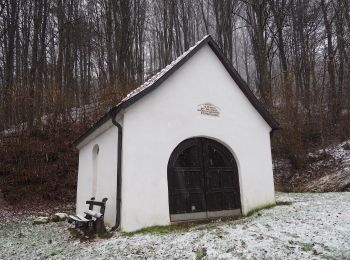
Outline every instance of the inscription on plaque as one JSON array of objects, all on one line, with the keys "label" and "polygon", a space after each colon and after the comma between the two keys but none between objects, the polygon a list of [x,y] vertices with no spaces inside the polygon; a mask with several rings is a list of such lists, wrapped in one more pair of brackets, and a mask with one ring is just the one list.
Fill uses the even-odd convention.
[{"label": "inscription on plaque", "polygon": [[216,106],[211,103],[205,103],[198,105],[197,111],[199,111],[201,115],[205,115],[209,116],[218,117],[220,116],[220,109]]}]

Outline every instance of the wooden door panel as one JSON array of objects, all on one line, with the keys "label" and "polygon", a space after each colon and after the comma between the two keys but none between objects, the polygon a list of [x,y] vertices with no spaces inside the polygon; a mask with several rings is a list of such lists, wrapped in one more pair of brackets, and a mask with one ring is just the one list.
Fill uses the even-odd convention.
[{"label": "wooden door panel", "polygon": [[176,193],[178,194],[173,194],[171,197],[171,201],[170,205],[172,205],[172,207],[170,207],[170,214],[174,214],[185,213],[187,212],[187,193]]},{"label": "wooden door panel", "polygon": [[[201,150],[199,140],[193,139],[179,145],[174,151],[169,161],[170,167],[168,166],[169,205],[171,214],[191,213],[196,212],[205,211],[204,177],[204,173],[202,169]],[[182,199],[177,199],[175,203],[171,203],[173,197],[179,197]],[[179,203],[183,203],[180,206]]]},{"label": "wooden door panel", "polygon": [[221,176],[220,171],[216,170],[208,170],[207,175],[207,185],[206,189],[209,190],[217,189],[221,189],[222,185]]},{"label": "wooden door panel", "polygon": [[201,191],[197,193],[193,192],[192,191],[189,195],[188,203],[189,201],[189,207],[187,212],[201,212],[206,210],[205,199],[205,198],[202,191]]},{"label": "wooden door panel", "polygon": [[203,141],[203,162],[206,180],[206,187],[207,210],[210,211],[220,211],[240,208],[240,204],[235,203],[241,200],[236,198],[239,194],[238,173],[237,166],[231,153],[223,145],[208,139]]},{"label": "wooden door panel", "polygon": [[222,178],[223,188],[235,188],[234,176],[234,172],[231,170],[223,170],[222,173]]},{"label": "wooden door panel", "polygon": [[[168,170],[169,206],[170,214],[174,215],[174,219],[178,220],[187,216],[196,216],[202,212],[207,212],[207,217],[210,212],[215,212],[215,216],[219,215],[219,211],[226,212],[230,212],[235,209],[240,209],[240,200],[237,165],[232,155],[226,147],[212,140],[205,138],[194,138],[186,140],[178,145],[169,159]],[[203,218],[203,214],[199,216]]]},{"label": "wooden door panel", "polygon": [[198,170],[186,171],[185,178],[186,184],[186,188],[189,189],[203,189],[203,184],[202,182],[203,178],[203,174],[199,168]]},{"label": "wooden door panel", "polygon": [[223,205],[224,209],[234,209],[239,208],[239,205],[237,205],[235,199],[235,195],[234,191],[225,191],[227,192],[223,192]]},{"label": "wooden door panel", "polygon": [[173,174],[170,176],[171,190],[174,192],[179,189],[184,189],[185,187],[185,175],[184,171],[180,170],[181,171],[175,170],[174,170]]},{"label": "wooden door panel", "polygon": [[207,199],[207,210],[210,211],[218,211],[223,210],[223,196],[222,192],[218,191],[220,192],[208,192],[206,197]]},{"label": "wooden door panel", "polygon": [[175,169],[169,179],[170,179],[172,191],[177,190],[195,189],[202,188],[202,175],[203,175],[200,169],[185,170],[183,169]]}]

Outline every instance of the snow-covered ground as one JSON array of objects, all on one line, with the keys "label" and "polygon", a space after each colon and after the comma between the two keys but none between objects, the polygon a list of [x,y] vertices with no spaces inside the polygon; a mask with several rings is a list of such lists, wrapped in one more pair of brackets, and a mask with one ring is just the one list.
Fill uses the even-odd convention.
[{"label": "snow-covered ground", "polygon": [[121,233],[114,234],[112,238],[106,239],[97,239],[87,242],[81,242],[76,239],[72,238],[68,230],[69,225],[65,222],[53,223],[42,225],[32,225],[30,221],[0,222],[0,259],[120,259],[128,258],[175,259],[198,259],[202,257],[206,259],[286,259],[350,259],[350,193],[316,193],[294,194],[278,193],[277,202],[291,202],[291,205],[279,205],[273,208],[263,210],[248,217],[237,220],[223,221],[216,221],[205,224],[199,224],[186,229],[163,234],[145,233],[128,236]]},{"label": "snow-covered ground", "polygon": [[[350,186],[350,141],[345,141],[345,142],[335,145],[328,147],[324,150],[320,150],[314,153],[310,153],[309,156],[311,158],[316,158],[316,162],[310,164],[311,172],[318,172],[327,167],[328,165],[327,173],[309,182],[305,183],[304,190],[311,191],[342,191],[349,190]],[[327,154],[329,158],[322,160],[318,160],[317,158],[322,158],[322,154]]]}]

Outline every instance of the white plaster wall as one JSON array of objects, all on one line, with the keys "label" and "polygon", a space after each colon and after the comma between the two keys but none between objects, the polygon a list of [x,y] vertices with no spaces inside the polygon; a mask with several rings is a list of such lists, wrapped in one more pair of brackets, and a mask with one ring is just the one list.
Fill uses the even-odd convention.
[{"label": "white plaster wall", "polygon": [[[229,147],[234,154],[238,162],[243,215],[253,208],[274,202],[274,188],[269,133],[271,129],[250,103],[227,72],[209,46],[205,46],[155,90],[138,101],[127,109],[124,115],[122,180],[122,195],[121,226],[123,230],[132,231],[143,227],[155,225],[165,225],[170,224],[168,199],[167,166],[169,158],[174,148],[183,140],[192,137],[200,136],[209,137],[219,141]],[[209,101],[221,109],[219,118],[200,115],[196,106]]]},{"label": "white plaster wall", "polygon": [[[112,227],[115,223],[116,213],[116,193],[117,171],[117,152],[118,142],[117,138],[118,134],[118,128],[112,126],[79,149],[79,155],[78,179],[77,190],[77,206],[76,210],[77,214],[83,214],[88,207],[85,200],[89,200],[93,195],[92,187],[93,177],[93,148],[97,143],[99,146],[99,152],[97,158],[98,161],[97,166],[97,177],[96,200],[100,201],[105,197],[107,197],[105,216],[105,224]],[[99,211],[99,206],[95,208]]]}]

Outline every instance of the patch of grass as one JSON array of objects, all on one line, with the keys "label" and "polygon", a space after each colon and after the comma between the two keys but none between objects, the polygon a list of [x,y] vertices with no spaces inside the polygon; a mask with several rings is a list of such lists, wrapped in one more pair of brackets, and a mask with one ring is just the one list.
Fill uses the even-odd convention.
[{"label": "patch of grass", "polygon": [[292,202],[288,201],[277,201],[276,204],[276,206],[291,205],[292,205]]},{"label": "patch of grass", "polygon": [[247,217],[251,216],[256,213],[264,209],[268,209],[272,208],[276,206],[291,205],[292,203],[293,202],[285,201],[277,201],[276,203],[272,204],[268,204],[264,206],[255,208],[256,209],[253,209],[247,213]]},{"label": "patch of grass", "polygon": [[[212,228],[215,227],[218,220],[223,221],[229,221],[236,220],[241,218],[241,216],[235,216],[233,217],[218,218],[210,219],[206,219],[193,221],[189,221],[179,222],[171,225],[165,226],[154,226],[148,227],[138,230],[132,232],[128,232],[122,231],[121,234],[127,236],[131,236],[139,234],[165,234],[169,233],[186,231],[190,229],[190,228],[197,227],[196,230],[207,230]],[[202,229],[201,225],[205,225]]]},{"label": "patch of grass", "polygon": [[207,249],[204,247],[200,248],[198,248],[195,253],[196,253],[196,260],[200,260],[206,257],[207,255]]},{"label": "patch of grass", "polygon": [[300,246],[301,246],[301,250],[306,251],[304,252],[312,251],[313,247],[313,245],[308,243],[301,243]]},{"label": "patch of grass", "polygon": [[72,238],[75,239],[80,239],[84,236],[83,235],[81,232],[74,228],[68,228],[68,230],[70,233]]},{"label": "patch of grass", "polygon": [[102,233],[97,233],[97,235],[99,238],[106,239],[110,238],[114,235],[112,233],[108,232],[104,232]]},{"label": "patch of grass", "polygon": [[23,229],[24,225],[20,223],[9,223],[11,224],[6,223],[2,224],[1,222],[0,227],[0,237],[12,236],[14,234],[18,234],[18,237],[21,238],[23,234],[21,233],[21,229]]},{"label": "patch of grass", "polygon": [[[148,227],[138,230],[132,232],[128,232],[122,231],[121,234],[125,236],[132,236],[140,234],[166,234],[170,233],[186,231],[191,228],[197,226],[201,225],[206,224],[203,229],[211,229],[211,225],[208,226],[207,224],[215,224],[218,219],[206,219],[204,220],[193,221],[187,222],[182,222],[166,226],[154,226]],[[263,209],[274,208],[272,207],[283,205],[290,205],[293,203],[286,201],[278,201],[274,204],[269,204],[265,206],[254,209],[248,212],[247,217],[252,215]],[[237,216],[233,217],[226,217],[219,220],[225,221],[229,221],[236,220],[242,218],[242,216]],[[199,226],[197,230],[201,230],[202,228]],[[218,234],[219,238],[223,234]]]},{"label": "patch of grass", "polygon": [[254,214],[259,212],[260,211],[264,209],[267,209],[272,208],[276,206],[276,204],[267,204],[267,205],[255,208],[251,210],[247,213],[247,217],[254,215]]},{"label": "patch of grass", "polygon": [[236,248],[234,244],[233,247],[227,249],[226,252],[227,253],[231,253],[236,251]]},{"label": "patch of grass", "polygon": [[217,234],[215,235],[219,236],[217,237],[221,239],[225,237],[228,233],[229,232],[226,232],[220,228],[218,228],[215,233]]},{"label": "patch of grass", "polygon": [[242,252],[235,252],[234,256],[235,255],[236,256],[240,259],[244,259],[244,253]]},{"label": "patch of grass", "polygon": [[131,236],[139,234],[163,234],[175,232],[179,232],[187,229],[191,227],[191,225],[184,225],[179,224],[179,225],[160,226],[153,226],[144,228],[136,231],[130,232],[122,232],[123,235],[127,236]]}]

